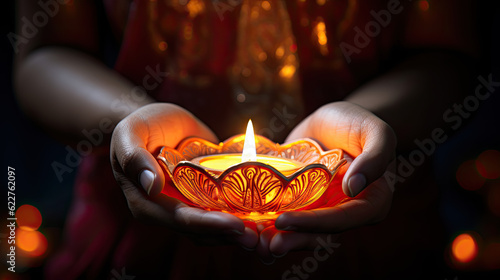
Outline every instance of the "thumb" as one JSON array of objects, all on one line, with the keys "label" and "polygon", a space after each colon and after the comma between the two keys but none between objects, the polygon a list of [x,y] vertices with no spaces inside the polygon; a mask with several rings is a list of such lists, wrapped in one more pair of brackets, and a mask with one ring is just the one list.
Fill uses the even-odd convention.
[{"label": "thumb", "polygon": [[343,179],[342,185],[343,191],[347,196],[353,197],[360,193],[364,188],[372,183],[382,176],[395,157],[396,137],[392,129],[385,123],[378,125],[373,129],[367,129],[367,131],[361,154],[355,158],[349,167]]},{"label": "thumb", "polygon": [[154,157],[145,147],[144,143],[133,136],[131,137],[119,137],[117,136],[123,132],[117,129],[113,136],[111,147],[111,157],[112,166],[114,170],[115,176],[124,191],[128,188],[136,186],[141,186],[147,194],[153,196],[159,194],[161,191],[165,182],[165,179],[163,171]]}]

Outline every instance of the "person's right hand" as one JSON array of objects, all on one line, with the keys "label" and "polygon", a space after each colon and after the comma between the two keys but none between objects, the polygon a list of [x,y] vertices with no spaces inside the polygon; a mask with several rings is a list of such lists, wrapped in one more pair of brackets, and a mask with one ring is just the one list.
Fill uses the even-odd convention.
[{"label": "person's right hand", "polygon": [[236,242],[247,248],[253,248],[257,246],[258,238],[254,225],[244,222],[233,215],[221,212],[209,211],[189,206],[179,200],[160,193],[165,185],[165,176],[155,157],[162,146],[176,147],[181,140],[190,136],[200,137],[216,143],[217,139],[213,132],[189,112],[179,106],[163,103],[157,103],[144,106],[123,119],[114,130],[111,142],[111,152],[110,157],[114,175],[116,180],[122,189],[128,202],[129,207],[134,217],[163,225],[174,230],[193,235],[205,241],[210,238],[214,243],[227,242],[232,243]]}]

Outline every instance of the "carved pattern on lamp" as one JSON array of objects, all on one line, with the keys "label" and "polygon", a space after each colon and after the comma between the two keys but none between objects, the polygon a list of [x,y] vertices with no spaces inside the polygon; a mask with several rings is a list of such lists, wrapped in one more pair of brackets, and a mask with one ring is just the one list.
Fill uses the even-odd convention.
[{"label": "carved pattern on lamp", "polygon": [[273,219],[281,212],[299,209],[311,204],[319,198],[331,184],[332,180],[341,166],[345,164],[342,150],[338,149],[323,151],[317,143],[309,139],[303,139],[284,145],[277,144],[264,137],[256,135],[256,146],[257,154],[277,157],[296,161],[303,165],[289,174],[284,174],[270,165],[260,162],[249,161],[236,164],[220,172],[215,172],[191,160],[203,156],[233,154],[242,152],[244,139],[244,135],[236,135],[218,145],[199,138],[187,138],[175,149],[164,146],[157,158],[181,194],[195,205],[204,209],[228,212],[241,218],[255,221]]}]

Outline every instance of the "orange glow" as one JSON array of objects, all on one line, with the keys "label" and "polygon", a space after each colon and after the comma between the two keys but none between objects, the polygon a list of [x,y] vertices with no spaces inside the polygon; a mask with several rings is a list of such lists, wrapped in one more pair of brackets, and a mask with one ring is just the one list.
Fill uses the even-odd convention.
[{"label": "orange glow", "polygon": [[265,61],[267,58],[267,54],[264,52],[260,52],[258,56],[259,60],[261,61]]},{"label": "orange glow", "polygon": [[429,2],[425,0],[422,0],[418,2],[418,6],[420,10],[425,12],[426,11],[429,9]]},{"label": "orange glow", "polygon": [[189,13],[189,16],[193,18],[200,14],[204,12],[205,8],[203,1],[199,0],[191,0],[187,3],[186,7]]},{"label": "orange glow", "polygon": [[16,212],[17,223],[19,227],[25,230],[37,230],[40,226],[42,222],[42,218],[41,214],[37,208],[31,205],[26,204],[19,207]]},{"label": "orange glow", "polygon": [[326,2],[326,0],[316,0],[317,4],[321,6],[323,6]]},{"label": "orange glow", "polygon": [[472,261],[476,256],[478,252],[478,247],[476,242],[473,237],[469,234],[464,233],[460,235],[455,238],[452,244],[452,253],[454,258],[458,261],[462,263],[466,263]]},{"label": "orange glow", "polygon": [[168,45],[165,41],[161,41],[158,46],[158,48],[162,51],[163,51],[167,50],[168,46]]},{"label": "orange glow", "polygon": [[[255,147],[258,154],[257,161],[264,162],[276,167],[276,162],[294,167],[296,161],[297,169],[290,175],[253,162],[241,163],[241,157],[245,144],[245,134],[234,136],[219,144],[215,144],[200,138],[189,138],[182,141],[176,149],[166,147],[162,148],[158,157],[160,163],[184,198],[205,209],[211,211],[215,210],[227,212],[246,220],[259,221],[276,219],[278,212],[295,210],[314,203],[326,191],[339,169],[347,162],[343,157],[342,150],[336,149],[324,152],[319,145],[311,140],[305,139],[282,145],[277,144],[262,136],[255,135]],[[204,167],[207,159],[212,160],[218,157],[223,165],[231,165],[226,169],[222,168],[224,172],[217,172],[212,169]],[[227,163],[232,159],[235,164]],[[304,150],[310,151],[304,154]]]},{"label": "orange glow", "polygon": [[37,257],[42,255],[46,252],[48,244],[46,238],[43,234],[38,231],[30,231],[24,230],[19,228],[16,232],[16,242],[17,246],[25,252],[28,256],[33,257]]},{"label": "orange glow", "polygon": [[489,179],[496,179],[500,177],[500,152],[495,150],[486,150],[480,154],[476,161],[476,166],[478,171],[484,178]]},{"label": "orange glow", "polygon": [[262,8],[267,11],[269,11],[271,8],[271,6],[269,2],[267,1],[263,1],[261,4]]},{"label": "orange glow", "polygon": [[18,247],[25,251],[30,252],[34,251],[38,246],[39,245],[39,241],[37,237],[37,231],[30,231],[22,230],[22,229],[17,231],[16,242],[17,240]]},{"label": "orange glow", "polygon": [[479,173],[476,167],[476,164],[474,160],[470,160],[461,164],[458,169],[456,175],[456,179],[459,184],[463,188],[467,190],[476,190],[482,187],[485,181],[485,180]]},{"label": "orange glow", "polygon": [[326,30],[326,26],[322,18],[319,18],[314,30],[313,34],[315,34],[317,38],[317,41],[319,45],[319,49],[322,55],[326,55],[328,54],[328,50],[327,46],[328,40]]},{"label": "orange glow", "polygon": [[282,57],[283,57],[284,53],[284,48],[280,46],[280,47],[277,48],[275,52],[276,57],[279,59]]},{"label": "orange glow", "polygon": [[279,73],[280,77],[285,78],[290,78],[295,74],[296,68],[294,65],[285,65],[280,71]]},{"label": "orange glow", "polygon": [[328,44],[327,43],[327,39],[326,32],[325,23],[321,21],[321,22],[318,23],[316,27],[316,30],[318,38],[318,43],[322,45]]}]

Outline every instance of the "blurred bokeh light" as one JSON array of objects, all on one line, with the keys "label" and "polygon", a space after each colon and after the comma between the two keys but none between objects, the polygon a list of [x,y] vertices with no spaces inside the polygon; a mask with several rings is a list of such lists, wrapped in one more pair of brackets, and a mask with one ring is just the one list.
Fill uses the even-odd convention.
[{"label": "blurred bokeh light", "polygon": [[27,204],[20,206],[17,210],[15,215],[17,219],[17,223],[20,228],[26,230],[37,230],[40,226],[42,222],[42,217],[40,211],[35,207],[31,205]]},{"label": "blurred bokeh light", "polygon": [[478,171],[476,165],[476,160],[469,160],[462,163],[458,168],[456,175],[456,179],[461,187],[467,190],[476,190],[482,187],[485,182],[485,180]]},{"label": "blurred bokeh light", "polygon": [[486,150],[479,155],[476,161],[476,165],[477,169],[481,176],[487,179],[496,179],[500,177],[500,152],[496,150]]},{"label": "blurred bokeh light", "polygon": [[478,251],[478,247],[476,242],[471,235],[467,233],[464,233],[457,236],[454,240],[452,244],[452,254],[455,259],[460,262],[463,263],[471,262],[477,255]]}]

